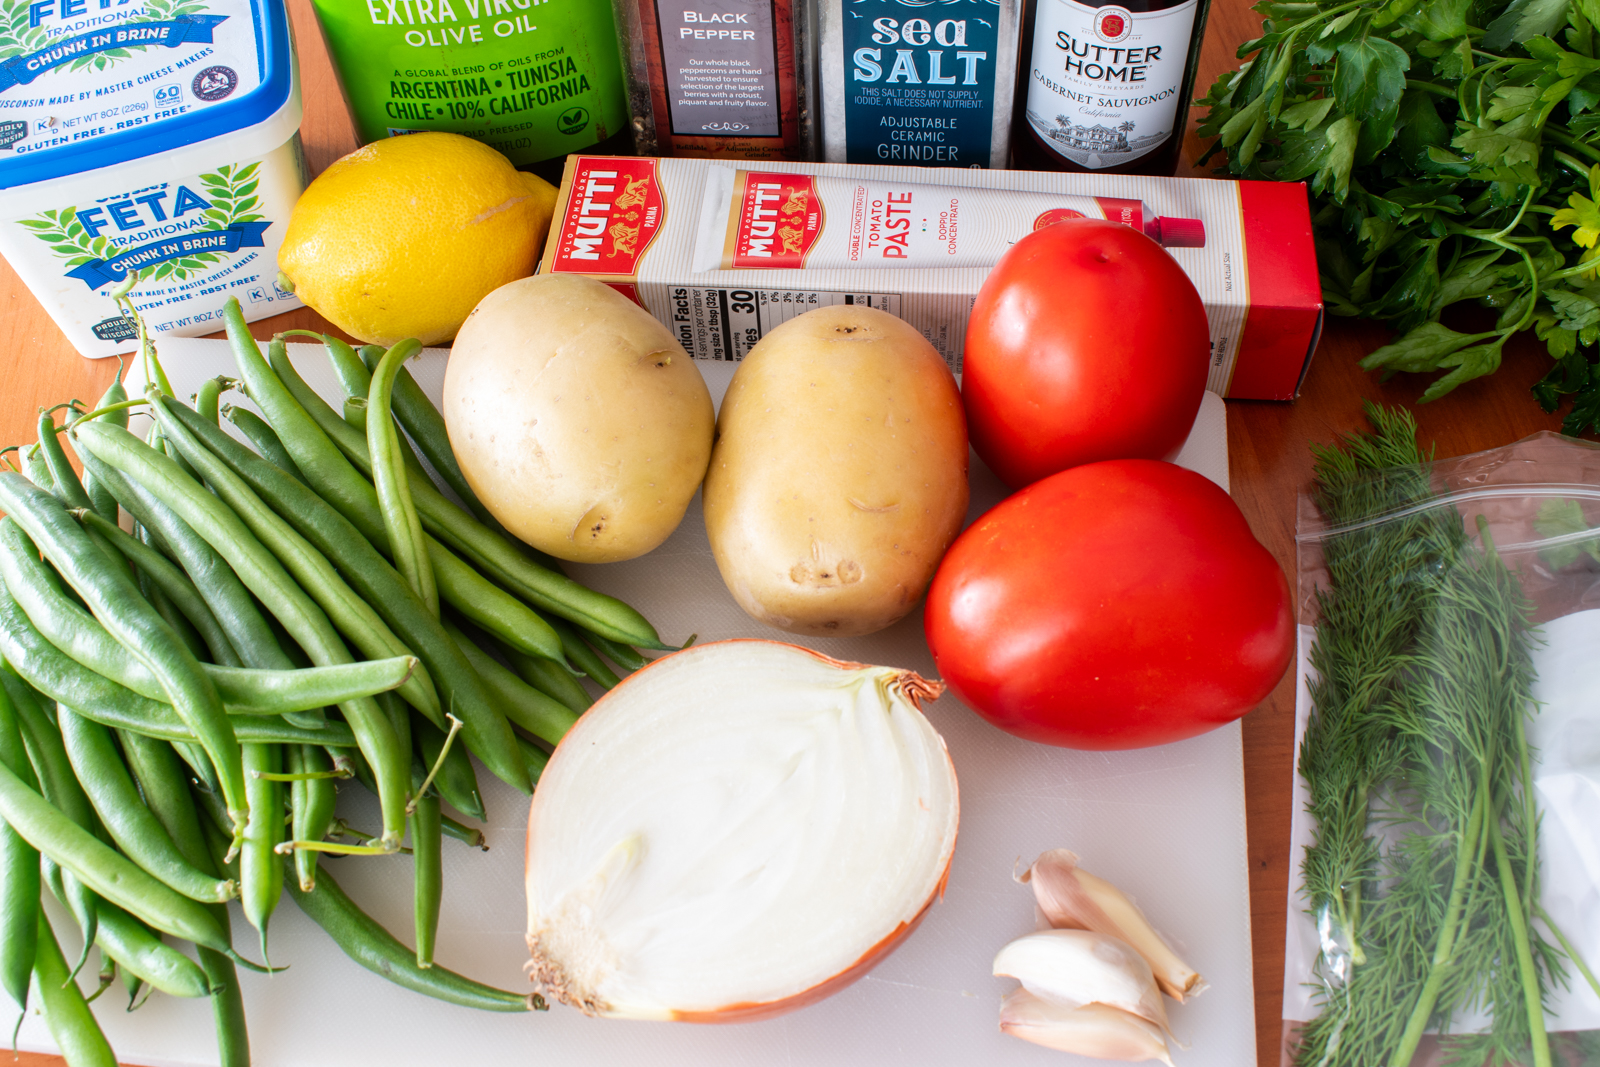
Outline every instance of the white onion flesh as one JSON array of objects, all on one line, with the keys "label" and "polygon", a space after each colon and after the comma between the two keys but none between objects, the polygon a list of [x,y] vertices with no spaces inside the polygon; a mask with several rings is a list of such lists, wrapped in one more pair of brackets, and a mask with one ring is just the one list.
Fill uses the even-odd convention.
[{"label": "white onion flesh", "polygon": [[768,641],[726,641],[675,652],[631,676],[592,707],[559,745],[540,781],[531,806],[527,852],[529,970],[545,993],[594,1015],[711,1021],[756,1017],[794,1008],[845,985],[906,935],[944,884],[954,847],[958,817],[957,785],[943,742],[917,708],[941,688],[903,670],[837,662],[797,646]]}]

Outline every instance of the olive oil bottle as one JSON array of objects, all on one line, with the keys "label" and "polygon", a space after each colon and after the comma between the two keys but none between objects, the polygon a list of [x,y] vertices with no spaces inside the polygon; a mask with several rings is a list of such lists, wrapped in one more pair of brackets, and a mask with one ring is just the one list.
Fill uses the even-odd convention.
[{"label": "olive oil bottle", "polygon": [[361,143],[422,131],[454,132],[478,139],[506,155],[514,163],[558,182],[565,154],[579,150],[626,154],[632,150],[615,25],[609,0],[315,0],[313,6]]}]

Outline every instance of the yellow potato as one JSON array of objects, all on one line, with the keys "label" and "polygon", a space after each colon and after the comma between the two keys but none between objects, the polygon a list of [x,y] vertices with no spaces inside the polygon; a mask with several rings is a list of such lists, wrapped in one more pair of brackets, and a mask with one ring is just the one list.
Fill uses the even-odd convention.
[{"label": "yellow potato", "polygon": [[858,305],[816,309],[785,323],[762,339],[739,366],[723,402],[703,498],[707,532],[722,577],[739,604],[756,619],[797,634],[845,636],[872,633],[900,619],[920,601],[943,553],[960,528],[968,504],[967,443],[963,410],[955,380],[929,342],[894,315]]},{"label": "yellow potato", "polygon": [[571,275],[541,275],[515,281],[490,293],[474,309],[457,336],[446,371],[443,412],[451,442],[468,484],[492,514],[513,534],[550,555],[577,562],[609,562],[637,557],[660,544],[678,525],[705,472],[711,450],[714,410],[703,377],[671,333],[647,312],[603,283]]}]

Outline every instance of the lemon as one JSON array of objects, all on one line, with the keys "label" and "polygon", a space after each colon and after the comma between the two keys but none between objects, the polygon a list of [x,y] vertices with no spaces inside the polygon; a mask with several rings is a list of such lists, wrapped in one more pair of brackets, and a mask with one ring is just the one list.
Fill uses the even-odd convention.
[{"label": "lemon", "polygon": [[297,296],[334,324],[361,341],[387,346],[411,336],[428,345],[451,339],[481,298],[502,285],[534,273],[549,225],[558,190],[537,176],[516,171],[504,156],[482,143],[453,133],[428,132],[379,140],[342,157],[310,183],[294,207],[279,256],[279,268],[294,285]]}]

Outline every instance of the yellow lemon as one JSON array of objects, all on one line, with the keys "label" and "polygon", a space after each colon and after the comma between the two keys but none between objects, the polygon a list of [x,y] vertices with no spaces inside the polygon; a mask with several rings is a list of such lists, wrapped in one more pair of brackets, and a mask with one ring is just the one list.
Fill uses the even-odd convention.
[{"label": "yellow lemon", "polygon": [[412,336],[429,345],[451,339],[480,299],[500,286],[533,273],[541,253],[558,191],[537,176],[516,171],[504,156],[484,144],[457,134],[429,132],[381,139],[338,160],[308,186],[291,213],[278,264],[303,301],[346,332],[363,341],[387,346]]}]

